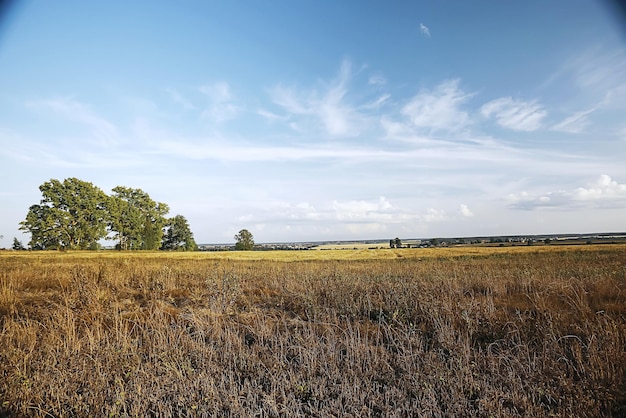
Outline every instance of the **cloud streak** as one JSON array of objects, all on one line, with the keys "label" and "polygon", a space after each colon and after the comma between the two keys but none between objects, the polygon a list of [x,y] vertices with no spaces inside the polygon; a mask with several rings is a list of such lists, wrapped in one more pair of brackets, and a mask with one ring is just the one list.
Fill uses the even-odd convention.
[{"label": "cloud streak", "polygon": [[590,124],[588,117],[588,115],[595,111],[597,109],[588,109],[590,110],[581,111],[574,114],[566,118],[562,121],[556,124],[551,127],[552,130],[557,131],[576,134],[583,132]]},{"label": "cloud streak", "polygon": [[72,97],[60,97],[51,99],[30,101],[26,103],[27,107],[38,110],[49,112],[62,117],[71,122],[76,123],[88,128],[93,136],[104,143],[109,143],[115,141],[118,134],[118,130],[116,126],[104,117],[102,117],[92,110],[90,106],[77,100]]},{"label": "cloud streak", "polygon": [[173,101],[181,106],[185,110],[192,110],[196,109],[196,106],[192,105],[194,104],[188,100],[181,95],[176,89],[169,88],[165,90],[170,96]]},{"label": "cloud streak", "polygon": [[201,116],[212,120],[217,123],[222,123],[236,118],[242,109],[234,103],[234,97],[231,91],[229,83],[221,81],[213,84],[201,86],[199,90],[209,99],[209,106],[203,111]]},{"label": "cloud streak", "polygon": [[539,104],[535,102],[527,102],[514,99],[511,97],[505,97],[490,101],[482,106],[480,110],[482,115],[486,118],[494,117],[497,123],[501,126],[510,129],[522,131],[535,131],[541,128],[543,119],[547,116],[547,111]]}]

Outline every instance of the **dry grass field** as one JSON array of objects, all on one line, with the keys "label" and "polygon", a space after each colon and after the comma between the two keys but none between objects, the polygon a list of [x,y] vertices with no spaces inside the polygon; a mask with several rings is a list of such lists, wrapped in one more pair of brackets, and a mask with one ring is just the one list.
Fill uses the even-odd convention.
[{"label": "dry grass field", "polygon": [[219,253],[34,253],[0,252],[0,416],[242,416],[393,417],[626,416],[626,245],[575,247],[524,247]]}]

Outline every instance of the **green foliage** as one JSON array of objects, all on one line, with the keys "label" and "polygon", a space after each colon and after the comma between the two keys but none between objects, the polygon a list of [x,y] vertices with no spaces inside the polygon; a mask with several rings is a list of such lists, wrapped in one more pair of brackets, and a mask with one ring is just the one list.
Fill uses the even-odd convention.
[{"label": "green foliage", "polygon": [[197,247],[185,218],[178,216],[169,221],[165,216],[169,211],[168,205],[152,200],[148,194],[142,190],[120,186],[113,188],[113,195],[109,196],[92,184],[75,178],[67,178],[63,182],[53,179],[41,185],[42,198],[39,204],[30,207],[25,220],[20,223],[20,229],[31,233],[30,247],[35,250],[64,249],[83,249],[96,250],[101,248],[98,241],[104,238],[118,240],[117,248],[123,250],[157,250],[162,247],[165,225],[171,235],[166,246],[178,249],[193,250]]},{"label": "green foliage", "polygon": [[162,230],[166,222],[165,215],[169,212],[169,208],[166,204],[153,201],[148,194],[140,189],[136,189],[120,186],[113,188],[114,195],[109,198],[109,229],[115,233],[114,239],[118,239],[118,248],[122,250],[134,250],[138,249],[155,250],[160,247],[163,234]]},{"label": "green foliage", "polygon": [[191,231],[188,222],[184,216],[180,215],[177,215],[167,221],[165,234],[163,238],[162,249],[169,250],[196,251],[198,248]]},{"label": "green foliage", "polygon": [[21,251],[26,249],[22,243],[21,241],[14,237],[12,249],[15,250]]},{"label": "green foliage", "polygon": [[253,235],[246,229],[242,229],[239,233],[234,236],[235,241],[236,239],[235,250],[252,250],[254,247],[254,242]]},{"label": "green foliage", "polygon": [[106,205],[108,198],[104,192],[91,183],[74,178],[69,178],[61,182],[54,179],[44,183],[39,188],[42,193],[41,203],[30,207],[25,220],[20,223],[20,229],[31,233],[30,247],[34,249],[87,249],[92,243],[107,236],[106,225],[107,214]]}]

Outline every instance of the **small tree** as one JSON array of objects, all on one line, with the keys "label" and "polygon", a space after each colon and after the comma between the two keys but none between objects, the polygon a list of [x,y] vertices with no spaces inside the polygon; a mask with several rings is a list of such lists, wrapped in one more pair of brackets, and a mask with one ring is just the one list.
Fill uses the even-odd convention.
[{"label": "small tree", "polygon": [[242,229],[239,233],[234,236],[235,241],[236,239],[235,250],[252,250],[254,247],[254,242],[253,235],[246,229]]},{"label": "small tree", "polygon": [[22,243],[21,241],[14,237],[12,249],[15,250],[21,251],[26,250],[26,249]]},{"label": "small tree", "polygon": [[394,239],[395,243],[395,247],[398,248],[402,248],[402,240],[401,242],[400,238],[397,237]]}]

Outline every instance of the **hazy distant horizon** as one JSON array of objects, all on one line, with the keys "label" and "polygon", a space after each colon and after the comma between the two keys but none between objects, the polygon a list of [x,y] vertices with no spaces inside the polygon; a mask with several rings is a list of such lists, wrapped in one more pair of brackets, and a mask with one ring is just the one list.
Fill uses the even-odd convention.
[{"label": "hazy distant horizon", "polygon": [[241,0],[225,2],[100,2],[32,0],[14,3],[0,31],[0,189],[0,247],[11,247],[13,236],[27,244],[29,237],[17,229],[30,207],[42,198],[38,188],[45,181],[75,177],[92,183],[108,193],[116,186],[139,188],[187,219],[197,242],[230,242],[239,229],[250,229],[257,242],[364,240],[370,237],[535,235],[550,231],[626,231],[626,37],[608,2],[574,0],[499,2],[332,1],[296,2],[281,0],[263,3]]}]

